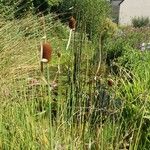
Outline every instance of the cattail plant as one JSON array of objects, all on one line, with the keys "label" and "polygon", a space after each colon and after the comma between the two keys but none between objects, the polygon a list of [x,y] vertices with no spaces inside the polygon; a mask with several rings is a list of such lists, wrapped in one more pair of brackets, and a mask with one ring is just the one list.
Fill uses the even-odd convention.
[{"label": "cattail plant", "polygon": [[40,65],[41,77],[43,81],[47,84],[47,82],[43,74],[44,68],[44,64],[47,64],[51,59],[52,52],[52,48],[50,44],[51,43],[46,42],[46,36],[44,36],[43,38],[42,36],[40,47]]},{"label": "cattail plant", "polygon": [[41,52],[40,57],[41,69],[41,73],[43,73],[43,65],[44,63],[48,63],[50,61],[52,52],[52,48],[50,44],[50,43],[47,42],[46,30],[45,26],[46,26],[44,14],[43,16],[43,13],[40,13],[39,16],[40,16],[40,20],[39,21],[42,27],[44,36],[43,36],[41,40],[41,43],[40,54]]},{"label": "cattail plant", "polygon": [[[44,73],[44,64],[48,64],[46,63],[50,62],[52,55],[52,50],[53,52],[51,44],[47,42],[41,42],[41,50],[40,48],[41,55],[40,59],[41,69],[40,67],[41,73],[41,78],[48,86],[49,84],[45,77],[44,76],[43,71]],[[59,59],[58,70],[54,78],[54,80],[53,80],[51,85],[49,85],[53,88],[54,87],[53,84],[56,84],[57,77],[60,72],[60,66],[59,68],[61,54],[59,54],[58,58],[59,56]],[[45,39],[45,37],[42,38]]]},{"label": "cattail plant", "polygon": [[76,21],[74,17],[72,15],[69,20],[69,26],[70,30],[69,37],[67,45],[66,50],[68,50],[70,44],[72,33],[74,30],[75,32],[76,25]]},{"label": "cattail plant", "polygon": [[44,67],[44,63],[48,63],[50,61],[52,53],[52,48],[50,44],[50,43],[47,42],[46,30],[46,26],[45,17],[43,14],[44,13],[40,13],[39,15],[40,17],[39,21],[42,27],[44,36],[43,36],[41,40],[40,55],[40,65],[41,69],[40,67],[41,74],[41,78],[45,83],[49,85],[43,74]]}]

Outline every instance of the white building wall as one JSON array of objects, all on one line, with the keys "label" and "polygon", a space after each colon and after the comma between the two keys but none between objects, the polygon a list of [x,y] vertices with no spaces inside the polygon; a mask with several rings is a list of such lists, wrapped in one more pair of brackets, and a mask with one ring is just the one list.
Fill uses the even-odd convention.
[{"label": "white building wall", "polygon": [[141,17],[141,16],[145,17],[149,17],[150,19],[150,0],[124,0],[120,5],[119,21],[119,24],[124,25],[131,25],[132,21],[132,18],[137,17]]}]

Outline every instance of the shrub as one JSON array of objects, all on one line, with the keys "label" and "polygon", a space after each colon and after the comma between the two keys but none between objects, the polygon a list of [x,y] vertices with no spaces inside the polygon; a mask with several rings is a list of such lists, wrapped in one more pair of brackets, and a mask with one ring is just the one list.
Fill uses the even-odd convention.
[{"label": "shrub", "polygon": [[150,25],[150,21],[148,17],[136,17],[132,19],[132,21],[133,27],[138,28],[146,26],[149,26]]},{"label": "shrub", "polygon": [[[143,42],[148,43],[150,40],[150,29],[147,27],[141,28],[125,27],[127,28],[122,28],[121,31],[116,34],[114,34],[113,38],[108,38],[108,39],[105,43],[104,47],[106,52],[107,52],[107,59],[106,61],[109,66],[113,61],[119,57],[123,56],[125,51],[129,49],[140,49],[140,46]],[[131,48],[128,48],[129,47]]]}]

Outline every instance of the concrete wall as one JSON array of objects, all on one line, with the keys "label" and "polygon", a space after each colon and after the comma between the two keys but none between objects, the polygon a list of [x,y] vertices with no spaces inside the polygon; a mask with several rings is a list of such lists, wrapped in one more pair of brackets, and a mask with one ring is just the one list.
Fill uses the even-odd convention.
[{"label": "concrete wall", "polygon": [[124,0],[120,5],[119,21],[119,24],[124,25],[131,25],[132,23],[132,18],[137,17],[141,17],[141,16],[145,17],[149,17],[150,19],[150,0]]}]

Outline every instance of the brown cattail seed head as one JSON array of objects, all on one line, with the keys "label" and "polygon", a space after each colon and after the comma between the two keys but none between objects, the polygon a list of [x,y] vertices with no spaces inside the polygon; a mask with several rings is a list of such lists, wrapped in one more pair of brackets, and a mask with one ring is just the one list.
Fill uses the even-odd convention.
[{"label": "brown cattail seed head", "polygon": [[113,86],[114,85],[114,81],[111,79],[109,79],[107,80],[108,86]]},{"label": "brown cattail seed head", "polygon": [[61,57],[61,53],[59,52],[57,52],[57,56],[60,58]]},{"label": "brown cattail seed head", "polygon": [[69,20],[69,25],[70,29],[75,30],[76,26],[76,21],[74,17],[72,15]]},{"label": "brown cattail seed head", "polygon": [[41,62],[45,62],[46,63],[50,61],[51,59],[52,52],[52,48],[50,44],[51,43],[45,43],[41,46],[43,46],[43,51],[42,58]]}]

